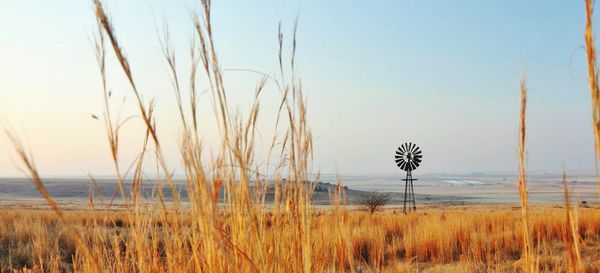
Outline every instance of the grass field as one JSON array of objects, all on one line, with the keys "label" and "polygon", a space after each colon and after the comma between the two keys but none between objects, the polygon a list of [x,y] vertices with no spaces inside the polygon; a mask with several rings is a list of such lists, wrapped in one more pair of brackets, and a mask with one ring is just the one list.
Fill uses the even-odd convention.
[{"label": "grass field", "polygon": [[[201,10],[194,14],[195,39],[189,54],[193,64],[188,73],[179,72],[167,30],[161,40],[162,52],[172,80],[182,128],[178,143],[188,196],[186,204],[180,203],[172,175],[172,168],[164,158],[156,124],[155,101],[144,100],[128,60],[101,2],[94,0],[98,28],[94,40],[104,99],[102,115],[93,117],[103,122],[118,188],[112,199],[123,203],[120,210],[101,210],[95,197],[96,180],[90,179],[89,207],[69,211],[62,209],[49,193],[30,153],[9,126],[5,128],[22,166],[51,209],[46,211],[10,209],[0,210],[0,266],[3,272],[200,272],[571,272],[600,272],[600,214],[598,208],[573,206],[565,177],[565,201],[563,206],[532,206],[528,201],[526,158],[526,123],[527,89],[525,77],[521,81],[519,140],[519,179],[520,204],[516,207],[500,206],[469,206],[444,208],[426,207],[405,216],[393,208],[371,214],[348,207],[342,181],[330,191],[331,207],[316,207],[311,204],[314,183],[319,179],[312,176],[313,138],[307,117],[307,108],[295,62],[296,41],[295,32],[288,41],[279,31],[279,76],[267,75],[257,84],[250,110],[244,115],[229,105],[228,94],[214,44],[210,1],[203,0]],[[123,126],[115,112],[106,75],[108,53],[117,61],[117,67],[129,84],[139,118],[145,125],[144,136],[138,158],[131,164],[123,162],[119,155],[119,129]],[[265,154],[270,169],[261,167],[256,158],[257,122],[261,107],[261,93],[268,81],[282,94],[278,114],[272,117],[275,127],[271,146]],[[197,104],[199,89],[195,84],[200,72],[207,83],[219,129],[220,143],[207,162],[202,129],[197,120]],[[591,20],[592,2],[587,0],[586,46],[595,130],[597,156],[600,152],[600,93],[597,82],[596,59]],[[145,166],[152,166],[159,171],[158,186],[171,190],[171,202],[166,202],[161,189],[153,200],[141,195]],[[260,182],[262,177],[274,178],[273,201],[265,201],[266,187]],[[184,89],[183,77],[190,77],[189,87]],[[132,179],[130,186],[124,184],[125,176]]]},{"label": "grass field", "polygon": [[[126,211],[70,211],[65,213],[65,223],[61,223],[51,211],[21,210],[0,210],[0,240],[2,244],[0,263],[1,268],[30,268],[37,272],[54,272],[77,269],[88,272],[138,272],[302,272],[302,260],[310,258],[309,272],[518,272],[522,265],[522,242],[519,207],[475,205],[444,208],[425,208],[413,214],[405,215],[392,208],[374,215],[344,208],[322,208],[309,214],[310,234],[304,234],[310,239],[308,251],[302,252],[294,237],[295,223],[267,212],[259,218],[254,232],[234,232],[227,223],[218,223],[226,240],[233,249],[211,255],[203,251],[202,242],[191,214],[183,213],[177,227],[159,214],[150,213],[132,217]],[[538,257],[539,272],[569,272],[569,260],[564,243],[572,235],[566,225],[564,207],[539,206],[531,208],[530,217],[535,252]],[[578,216],[582,266],[588,272],[600,272],[600,215],[597,208],[579,208]],[[92,264],[85,258],[85,254],[94,257]],[[83,234],[84,242],[79,242],[77,233]],[[85,248],[91,253],[83,254],[80,248]],[[220,214],[221,219],[227,219],[230,215]],[[300,260],[301,254],[310,255]],[[244,253],[241,257],[234,252]]]}]

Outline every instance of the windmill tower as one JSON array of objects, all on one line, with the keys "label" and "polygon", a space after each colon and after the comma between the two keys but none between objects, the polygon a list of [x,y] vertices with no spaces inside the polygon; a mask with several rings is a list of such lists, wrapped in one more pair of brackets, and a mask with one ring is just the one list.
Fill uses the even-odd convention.
[{"label": "windmill tower", "polygon": [[404,143],[396,150],[395,157],[395,161],[398,167],[406,172],[406,178],[402,180],[405,181],[405,189],[403,211],[406,215],[407,211],[407,202],[408,204],[408,211],[411,211],[411,203],[412,205],[412,210],[417,211],[416,210],[416,203],[414,193],[413,181],[417,180],[419,179],[413,179],[412,174],[412,170],[415,170],[420,164],[422,160],[422,153],[420,149],[416,144],[408,143]]}]

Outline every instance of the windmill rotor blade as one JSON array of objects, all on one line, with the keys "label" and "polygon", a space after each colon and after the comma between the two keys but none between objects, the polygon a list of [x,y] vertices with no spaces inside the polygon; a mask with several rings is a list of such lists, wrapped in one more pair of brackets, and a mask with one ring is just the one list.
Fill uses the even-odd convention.
[{"label": "windmill rotor blade", "polygon": [[394,160],[397,166],[401,169],[408,172],[414,170],[419,167],[422,160],[423,155],[422,154],[422,150],[415,143],[409,142],[405,142],[399,146],[395,152]]},{"label": "windmill rotor blade", "polygon": [[404,161],[404,157],[402,156],[396,155],[395,158],[396,161]]}]

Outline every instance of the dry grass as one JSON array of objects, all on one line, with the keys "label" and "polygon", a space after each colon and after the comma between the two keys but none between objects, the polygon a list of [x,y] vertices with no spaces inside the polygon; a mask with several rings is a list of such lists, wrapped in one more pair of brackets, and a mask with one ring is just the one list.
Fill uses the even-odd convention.
[{"label": "dry grass", "polygon": [[[303,271],[288,260],[294,254],[289,250],[296,247],[293,222],[282,219],[287,216],[268,213],[257,227],[261,235],[258,243],[252,235],[232,229],[229,218],[235,216],[224,212],[217,213],[219,225],[232,238],[235,232],[252,239],[236,247],[247,256],[212,256],[194,249],[197,235],[195,214],[187,213],[181,214],[178,234],[174,233],[172,224],[159,213],[143,212],[146,228],[137,231],[138,219],[130,217],[128,211],[65,211],[65,223],[85,233],[86,244],[80,245],[76,234],[68,229],[50,211],[20,210],[7,211],[3,209],[0,213],[0,240],[2,244],[0,263],[1,268],[29,268],[36,272],[60,270],[90,272],[96,269],[117,272],[294,272]],[[310,214],[310,237],[314,238],[310,247],[311,263],[308,272],[398,272],[398,270],[444,272],[519,272],[519,261],[524,250],[519,209],[478,206],[446,209],[428,209],[406,216],[390,210],[372,215],[358,211],[320,210]],[[533,207],[529,215],[540,272],[570,272],[570,257],[563,249],[562,241],[572,236],[563,208]],[[578,214],[577,236],[581,239],[581,255],[580,272],[600,272],[600,215],[595,208],[580,208]],[[95,269],[77,253],[85,246],[95,255]],[[204,264],[208,258],[222,260],[217,270]],[[195,264],[197,255],[202,255],[205,262]],[[184,245],[179,245],[178,240],[183,240]]]},{"label": "dry grass", "polygon": [[518,156],[519,160],[519,169],[518,186],[520,195],[521,209],[521,217],[520,221],[522,226],[523,246],[523,260],[521,265],[525,272],[530,273],[538,272],[538,267],[532,247],[529,228],[528,217],[528,203],[527,180],[525,164],[526,142],[526,116],[527,94],[527,89],[525,76],[522,76],[521,83],[521,99],[520,116]]},{"label": "dry grass", "polygon": [[[182,129],[179,149],[185,172],[189,204],[181,206],[168,164],[164,159],[154,117],[154,101],[144,101],[134,77],[134,72],[100,0],[94,0],[98,28],[95,43],[104,99],[102,120],[106,128],[110,154],[113,161],[118,188],[111,203],[119,196],[125,207],[119,211],[97,209],[94,191],[90,190],[90,209],[78,211],[62,211],[48,193],[31,155],[24,148],[11,130],[6,133],[14,143],[18,157],[35,185],[54,211],[0,210],[0,267],[2,271],[47,272],[396,272],[600,272],[600,215],[595,208],[572,208],[565,178],[565,208],[528,207],[525,162],[525,134],[526,84],[522,79],[519,159],[521,208],[502,208],[472,207],[441,210],[430,209],[407,215],[398,215],[395,210],[372,214],[348,210],[341,182],[331,195],[333,206],[326,210],[315,209],[310,202],[314,186],[311,182],[312,135],[306,116],[307,108],[295,66],[295,26],[288,62],[284,56],[284,35],[279,31],[279,76],[264,75],[255,90],[255,98],[246,116],[229,107],[228,94],[217,56],[211,22],[211,1],[201,0],[201,9],[194,17],[195,42],[191,46],[190,86],[187,93],[180,81],[183,77],[176,63],[176,57],[166,29],[161,44],[176,98]],[[119,130],[129,118],[122,120],[112,114],[109,83],[106,78],[107,43],[130,87],[145,128],[143,146],[131,169],[123,169],[119,155]],[[255,160],[257,123],[261,107],[260,96],[268,82],[282,94],[277,116],[273,117],[276,127],[268,153],[266,170]],[[198,122],[196,77],[201,72],[209,87],[221,142],[210,161],[203,160],[202,130]],[[586,36],[597,148],[600,152],[599,99],[594,48],[591,29],[591,2],[587,0],[588,21]],[[140,192],[144,167],[153,163],[158,166],[160,187],[165,183],[171,190],[173,202],[167,203],[159,188],[156,199],[145,198]],[[267,204],[262,177],[272,178],[275,188],[274,202]],[[125,189],[122,180],[130,173],[135,181],[130,189]],[[152,151],[156,162],[144,161]],[[219,204],[220,191],[224,191],[225,200]]]},{"label": "dry grass", "polygon": [[568,235],[563,240],[565,243],[566,252],[568,253],[568,264],[571,272],[585,272],[584,267],[581,261],[582,259],[580,249],[580,243],[581,239],[579,233],[579,226],[575,223],[578,223],[578,209],[571,209],[571,203],[570,192],[567,181],[566,174],[563,174],[563,179],[565,199],[565,220],[565,231]]},{"label": "dry grass", "polygon": [[588,79],[590,87],[591,100],[592,104],[592,113],[595,142],[595,153],[597,162],[600,162],[600,89],[598,83],[597,58],[594,37],[592,20],[593,10],[593,4],[592,0],[586,0],[586,17],[585,40],[585,44],[588,68]]}]

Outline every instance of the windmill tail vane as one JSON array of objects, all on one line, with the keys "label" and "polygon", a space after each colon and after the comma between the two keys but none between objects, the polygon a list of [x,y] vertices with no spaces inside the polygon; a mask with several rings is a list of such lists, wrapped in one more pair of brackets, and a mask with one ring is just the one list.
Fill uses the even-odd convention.
[{"label": "windmill tail vane", "polygon": [[418,167],[422,161],[422,153],[420,149],[416,144],[410,143],[404,143],[396,149],[395,157],[395,161],[397,166],[402,170],[406,171],[406,178],[402,180],[405,181],[405,187],[403,208],[403,212],[407,214],[407,202],[408,204],[408,211],[412,210],[416,211],[416,202],[414,192],[413,181],[419,180],[412,177],[412,171]]}]

